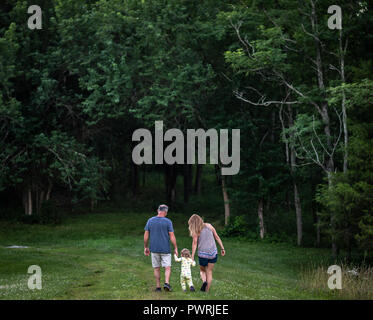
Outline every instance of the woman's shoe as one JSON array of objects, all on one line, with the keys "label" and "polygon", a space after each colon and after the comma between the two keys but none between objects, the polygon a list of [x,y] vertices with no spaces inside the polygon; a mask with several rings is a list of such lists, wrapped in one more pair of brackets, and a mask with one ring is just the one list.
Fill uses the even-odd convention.
[{"label": "woman's shoe", "polygon": [[207,286],[207,282],[203,282],[203,283],[200,290],[204,292],[205,292]]},{"label": "woman's shoe", "polygon": [[171,286],[167,283],[164,284],[164,290],[166,291],[170,291],[168,292],[172,291],[172,290]]}]

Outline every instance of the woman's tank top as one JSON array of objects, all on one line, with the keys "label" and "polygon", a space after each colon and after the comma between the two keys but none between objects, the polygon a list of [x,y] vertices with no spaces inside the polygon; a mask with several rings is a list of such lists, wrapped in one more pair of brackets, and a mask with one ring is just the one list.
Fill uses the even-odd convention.
[{"label": "woman's tank top", "polygon": [[202,258],[212,259],[216,257],[217,253],[217,249],[213,233],[209,228],[205,226],[202,230],[199,236],[198,241],[198,256]]}]

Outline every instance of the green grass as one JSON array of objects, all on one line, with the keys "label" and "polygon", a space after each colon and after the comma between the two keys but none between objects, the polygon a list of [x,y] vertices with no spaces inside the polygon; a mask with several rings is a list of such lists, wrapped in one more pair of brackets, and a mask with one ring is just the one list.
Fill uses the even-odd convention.
[{"label": "green grass", "polygon": [[[12,222],[0,222],[0,299],[317,299],[334,298],[328,293],[316,292],[302,288],[301,281],[301,270],[308,265],[328,260],[329,251],[320,249],[298,248],[285,244],[274,244],[245,242],[232,239],[223,239],[227,253],[225,257],[220,257],[215,267],[214,280],[209,294],[198,292],[182,292],[179,282],[180,264],[173,262],[173,269],[170,282],[174,289],[172,293],[154,293],[154,281],[150,258],[143,255],[143,227],[151,214],[127,213],[105,213],[68,216],[61,225],[28,225]],[[187,216],[177,213],[170,213],[169,217],[173,220],[179,251],[184,247],[191,248],[191,240],[187,232]],[[42,290],[29,290],[27,286],[28,277],[27,270],[30,265],[39,265],[42,270]],[[197,289],[201,286],[198,265],[192,269],[193,280]],[[206,217],[207,221],[216,225],[219,231],[219,220],[215,220],[211,217]],[[21,245],[30,247],[23,249],[4,248],[11,245]]]}]

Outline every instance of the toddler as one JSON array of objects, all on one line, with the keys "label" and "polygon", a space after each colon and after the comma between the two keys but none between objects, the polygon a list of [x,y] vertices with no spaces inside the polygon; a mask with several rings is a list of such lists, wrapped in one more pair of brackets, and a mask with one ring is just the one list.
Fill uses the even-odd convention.
[{"label": "toddler", "polygon": [[178,258],[176,254],[175,253],[174,258],[176,262],[181,262],[181,269],[180,280],[181,286],[184,292],[186,292],[186,285],[187,283],[191,291],[195,291],[192,280],[191,269],[191,265],[194,266],[196,265],[196,262],[191,259],[191,255],[189,250],[185,248],[181,251],[181,258]]}]

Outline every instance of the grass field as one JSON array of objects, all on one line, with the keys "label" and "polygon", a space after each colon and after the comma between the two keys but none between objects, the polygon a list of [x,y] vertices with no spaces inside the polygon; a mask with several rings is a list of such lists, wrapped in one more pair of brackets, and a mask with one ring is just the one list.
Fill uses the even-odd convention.
[{"label": "grass field", "polygon": [[[227,252],[226,257],[220,257],[215,268],[214,279],[210,293],[196,292],[182,292],[179,282],[180,264],[173,262],[173,269],[170,282],[175,291],[157,293],[153,292],[154,282],[150,258],[143,255],[143,227],[151,214],[127,213],[73,215],[66,218],[61,225],[29,225],[12,222],[0,222],[0,299],[328,299],[335,298],[332,292],[314,291],[304,288],[300,280],[302,270],[310,265],[328,261],[329,250],[306,248],[298,248],[285,244],[274,244],[245,242],[232,239],[222,239]],[[187,216],[170,212],[169,217],[173,220],[179,251],[184,247],[191,248],[191,240],[187,232]],[[27,270],[30,265],[39,265],[42,270],[42,290],[29,290],[27,285],[28,277]],[[191,270],[197,290],[200,286],[198,265]],[[12,245],[29,246],[23,249],[5,248]],[[206,221],[215,224],[219,223],[207,217]]]}]

